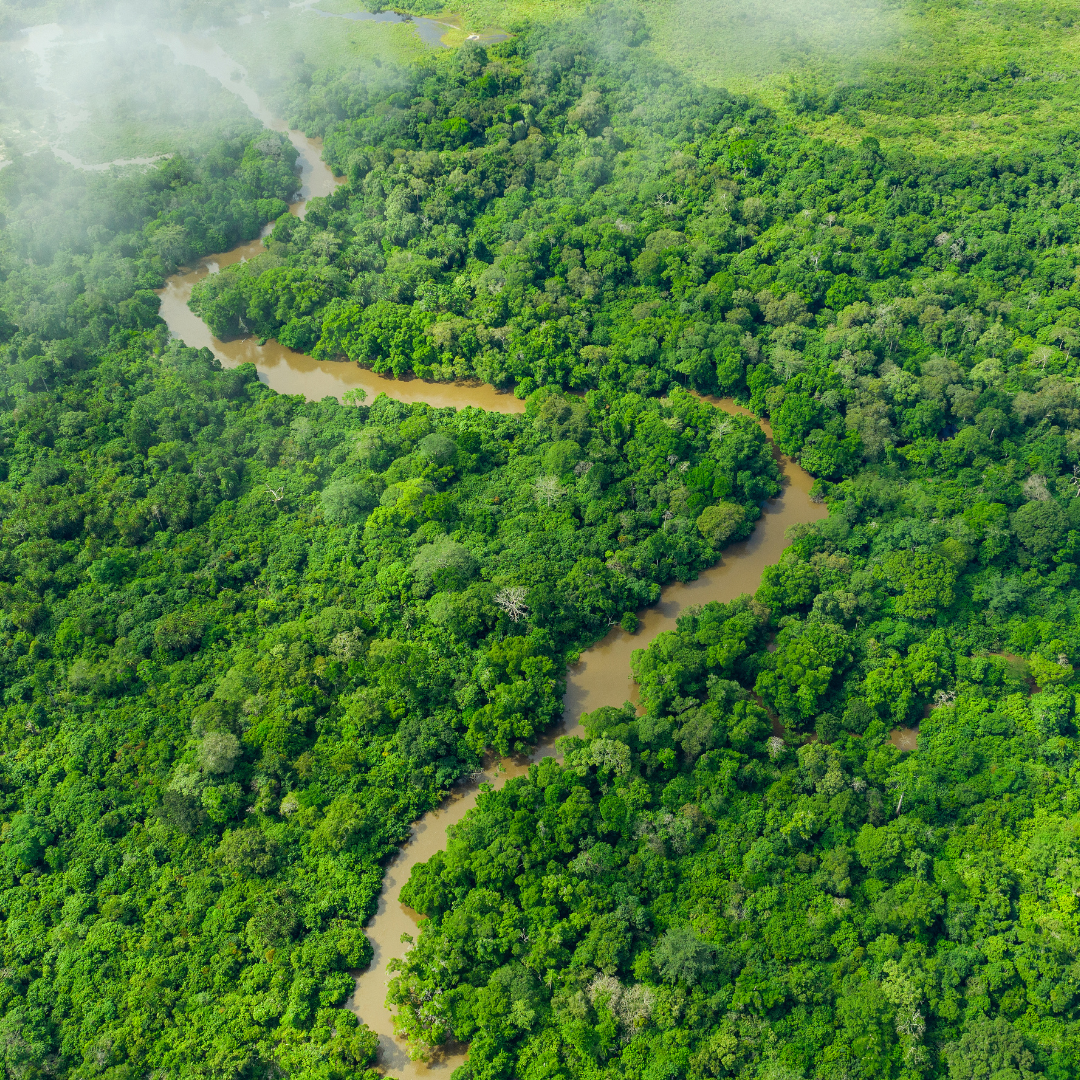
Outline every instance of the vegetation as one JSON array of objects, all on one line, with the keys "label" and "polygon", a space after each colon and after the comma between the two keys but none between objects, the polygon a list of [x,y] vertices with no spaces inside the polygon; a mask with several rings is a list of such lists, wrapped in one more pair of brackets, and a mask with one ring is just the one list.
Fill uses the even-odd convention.
[{"label": "vegetation", "polygon": [[[328,267],[351,267],[348,289],[305,313],[316,353],[443,377],[467,373],[584,387],[733,393],[770,416],[777,443],[817,476],[831,516],[801,533],[753,599],[691,613],[636,660],[644,710],[600,710],[554,761],[486,796],[443,854],[415,871],[403,899],[430,916],[390,995],[418,1051],[451,1038],[470,1043],[468,1075],[1067,1076],[1077,1053],[1072,1034],[1070,876],[1075,822],[1072,663],[1077,657],[1075,380],[1071,146],[945,161],[886,150],[871,136],[853,150],[808,140],[750,101],[675,87],[656,105],[659,76],[635,51],[635,23],[609,18],[629,50],[589,54],[594,26],[560,56],[543,31],[486,55],[468,50],[407,88],[324,130],[350,184],[315,214]],[[255,313],[262,276],[293,273],[315,260],[284,230],[269,242],[269,260],[207,285],[194,301],[211,321]],[[906,757],[888,741],[888,729],[920,722],[920,751]],[[334,100],[340,81],[301,96],[299,109]],[[462,255],[440,249],[454,224]]]},{"label": "vegetation", "polygon": [[[868,133],[886,145],[951,155],[1013,149],[1019,143],[1047,143],[1075,127],[1077,98],[1074,68],[1076,12],[1070,4],[899,3],[755,4],[752,9],[733,2],[698,3],[693,0],[667,0],[663,3],[634,5],[643,22],[643,49],[681,73],[707,85],[753,94],[807,134],[854,147]],[[581,0],[497,3],[492,0],[472,0],[445,6],[434,0],[415,0],[396,8],[453,19],[477,33],[497,27],[514,32],[579,15],[587,6]],[[336,0],[360,8],[361,0]],[[367,0],[366,7],[377,10],[377,0]]]},{"label": "vegetation", "polygon": [[[1027,370],[1066,373],[1073,358],[1063,334],[1075,299],[1069,258],[1073,150],[1068,142],[1005,157],[940,160],[884,150],[872,135],[853,150],[806,138],[750,100],[674,83],[661,101],[656,92],[667,76],[634,46],[642,24],[610,16],[601,32],[623,38],[625,55],[588,56],[588,30],[565,52],[545,32],[501,46],[491,63],[482,48],[464,46],[449,63],[421,69],[399,88],[374,87],[341,75],[298,87],[293,119],[326,135],[329,158],[351,181],[300,221],[281,219],[262,258],[202,281],[191,303],[218,334],[248,328],[324,358],[347,358],[384,370],[446,380],[472,374],[498,385],[514,380],[524,394],[540,383],[660,392],[672,384],[751,398],[761,408],[773,383],[811,398],[843,390],[834,360],[868,354],[866,344],[881,343],[898,369],[906,357],[1030,364]],[[794,422],[795,397],[777,428],[782,447],[792,451],[811,430],[843,440],[843,419],[827,399]],[[909,439],[942,429],[935,412],[920,431],[915,396],[900,404]],[[830,465],[812,469],[835,478],[850,468],[838,448]],[[882,452],[877,435],[854,425],[874,459]],[[848,359],[849,382],[869,374]]]},{"label": "vegetation", "polygon": [[[0,159],[12,159],[53,148],[87,166],[179,152],[187,156],[206,154],[218,140],[254,130],[250,112],[237,96],[199,69],[178,66],[170,49],[149,31],[132,22],[102,21],[89,27],[41,28],[31,38],[0,43]],[[98,38],[92,50],[85,45],[89,35]]]},{"label": "vegetation", "polygon": [[338,1009],[371,953],[360,926],[373,911],[385,860],[454,781],[476,768],[484,751],[522,748],[560,712],[565,662],[624,616],[655,600],[664,581],[695,576],[727,541],[747,535],[780,476],[761,430],[749,419],[714,425],[714,409],[682,391],[663,399],[593,393],[586,401],[539,389],[524,417],[411,408],[380,398],[370,406],[277,397],[248,368],[223,373],[214,358],[166,341],[152,290],[176,264],[249,237],[282,211],[296,184],[288,142],[267,133],[193,161],[177,157],[125,181],[76,173],[30,157],[2,174],[13,225],[5,234],[2,524],[4,873],[4,1064],[11,1076],[84,1070],[123,1077],[144,1068],[245,1073],[274,1064],[298,1075],[353,1077],[371,1059],[376,1039]]},{"label": "vegetation", "polygon": [[[742,502],[747,532],[759,500],[776,489],[774,463],[752,422],[710,444],[706,407],[684,394],[667,406],[627,397],[610,407],[538,396],[527,418],[402,407],[382,397],[370,409],[276,397],[247,368],[225,375],[208,355],[170,345],[149,331],[118,336],[91,366],[50,372],[49,392],[23,384],[17,412],[8,412],[4,583],[5,787],[8,799],[5,1009],[11,1040],[30,1059],[57,1056],[66,1069],[88,1064],[192,1070],[207,1061],[231,1072],[270,1062],[345,1077],[371,1056],[375,1037],[345,1028],[339,1006],[371,954],[360,925],[374,910],[383,862],[455,780],[477,767],[485,748],[518,748],[559,714],[565,656],[593,639],[622,614],[652,601],[670,575],[688,576],[717,557],[692,520],[717,490]],[[666,460],[675,453],[691,466],[684,474]],[[13,364],[11,380],[33,377]]]},{"label": "vegetation", "polygon": [[[689,579],[751,530],[780,474],[755,423],[717,413],[700,395],[731,394],[770,421],[776,444],[812,473],[829,518],[798,530],[753,597],[692,610],[633,659],[642,706],[596,710],[554,760],[483,796],[440,854],[415,870],[402,898],[429,917],[390,990],[401,1027],[420,1054],[452,1038],[470,1043],[462,1077],[1062,1078],[1076,1071],[1075,914],[1080,419],[1076,145],[1055,128],[1001,153],[958,143],[917,155],[857,126],[895,90],[911,118],[1034,101],[1041,84],[1020,66],[978,79],[793,85],[782,107],[693,83],[657,59],[650,21],[630,9],[601,8],[560,27],[537,26],[490,50],[469,44],[403,71],[322,69],[294,56],[277,91],[347,181],[299,221],[284,212],[297,184],[288,142],[248,130],[127,177],[76,174],[40,156],[0,172],[5,220],[0,277],[0,673],[1,1061],[8,1076],[366,1076],[377,1042],[341,1005],[371,953],[363,932],[388,860],[412,823],[492,751],[523,750],[560,711],[565,666],[617,622],[630,631],[665,581]],[[528,399],[524,416],[276,396],[247,368],[224,372],[210,355],[167,340],[152,292],[178,264],[251,237],[273,220],[264,255],[203,280],[191,302],[217,334],[252,332],[323,357],[436,380],[478,375]],[[916,725],[918,751],[899,751],[888,732]],[[834,123],[858,138],[817,138]]]},{"label": "vegetation", "polygon": [[[262,16],[265,11],[277,12],[288,5],[281,0],[215,0],[212,4],[206,0],[182,0],[172,5],[156,2],[142,6],[136,15],[185,31],[205,30],[227,21],[235,21],[245,16]],[[117,9],[112,5],[102,4],[97,0],[42,0],[23,3],[12,0],[0,0],[0,36],[13,37],[23,28],[58,22],[73,24],[92,20],[104,11],[109,16],[115,15]]]},{"label": "vegetation", "polygon": [[219,22],[213,32],[214,39],[230,57],[243,64],[253,83],[268,100],[272,100],[298,79],[310,79],[315,71],[359,70],[366,81],[384,82],[397,68],[420,60],[431,48],[420,39],[415,27],[402,22],[352,21],[342,17],[356,12],[359,8],[346,0],[326,0],[316,5],[282,10],[267,18],[254,19],[243,26],[224,26]]},{"label": "vegetation", "polygon": [[[449,1037],[470,1041],[469,1075],[906,1076],[1070,1076],[1075,1062],[1073,879],[1077,814],[1074,668],[1078,648],[1074,550],[1080,516],[1075,498],[1021,492],[1019,467],[1003,489],[987,490],[1004,471],[987,463],[981,487],[941,460],[868,470],[832,490],[828,520],[802,529],[753,599],[692,610],[634,660],[644,710],[605,708],[584,718],[585,738],[564,740],[565,764],[546,761],[498,792],[488,791],[442,854],[415,869],[402,899],[431,917],[390,992],[402,1028],[420,1049]],[[903,754],[888,740],[888,730],[920,721],[917,753]],[[1041,434],[1035,423],[1014,459],[1024,461]],[[1023,391],[1012,398],[1010,418],[1023,408]]]}]

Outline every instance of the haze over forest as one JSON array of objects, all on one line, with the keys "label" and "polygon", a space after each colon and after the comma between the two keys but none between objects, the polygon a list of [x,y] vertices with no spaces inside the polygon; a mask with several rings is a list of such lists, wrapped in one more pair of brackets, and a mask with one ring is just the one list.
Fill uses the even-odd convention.
[{"label": "haze over forest", "polygon": [[4,1080],[376,1080],[857,1080],[1070,1080],[1080,1072],[1080,393],[1080,9],[1026,0],[840,0],[836,3],[530,0],[419,0],[392,9],[346,1],[115,4],[0,1],[0,1067]]}]

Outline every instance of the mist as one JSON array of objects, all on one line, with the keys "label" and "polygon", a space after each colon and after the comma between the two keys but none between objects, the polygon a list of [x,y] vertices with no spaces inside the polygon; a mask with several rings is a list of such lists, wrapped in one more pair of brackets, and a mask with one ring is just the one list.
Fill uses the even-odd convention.
[{"label": "mist", "polygon": [[[196,151],[216,137],[228,136],[259,122],[237,90],[191,63],[179,63],[169,35],[132,12],[116,12],[107,20],[79,27],[61,27],[55,24],[33,28],[7,47],[24,88],[16,103],[6,103],[11,115],[4,132],[9,156],[50,150],[60,159],[81,168],[104,168],[111,164],[146,162],[167,153]],[[234,70],[238,85],[243,73]]]},{"label": "mist", "polygon": [[423,49],[415,29],[372,21],[365,24],[321,17],[310,2],[264,11],[262,5],[189,5],[177,12],[134,4],[108,7],[91,19],[45,22],[11,33],[0,45],[0,163],[46,150],[76,168],[102,170],[114,165],[143,165],[170,153],[197,154],[221,137],[230,138],[260,124],[268,127],[283,109],[279,91],[318,66],[333,64],[364,68],[365,77],[380,79],[384,61],[389,69],[412,44]]}]

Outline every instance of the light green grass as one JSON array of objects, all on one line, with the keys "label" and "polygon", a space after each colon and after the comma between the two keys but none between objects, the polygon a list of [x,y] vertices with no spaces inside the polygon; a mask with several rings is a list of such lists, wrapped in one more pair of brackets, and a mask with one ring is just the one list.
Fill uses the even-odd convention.
[{"label": "light green grass", "polygon": [[[901,0],[834,0],[828,4],[815,0],[663,0],[639,4],[650,31],[649,49],[692,79],[756,96],[807,131],[851,145],[872,133],[885,145],[948,155],[1012,148],[1020,142],[1049,140],[1080,122],[1080,5],[1062,0]],[[437,16],[471,30],[512,29],[526,21],[550,23],[585,9],[585,0],[457,0]],[[847,111],[842,115],[796,115],[788,100],[791,87],[817,88],[825,95],[835,84],[890,86],[896,103]],[[925,102],[943,83],[961,74],[988,75],[988,100]],[[993,77],[1010,64],[1018,65],[1028,79],[1007,85]],[[362,0],[335,0],[358,8]]]},{"label": "light green grass", "polygon": [[830,3],[789,0],[729,0],[723,3],[702,3],[691,0],[671,0],[643,7],[652,35],[652,48],[678,67],[705,82],[741,91],[755,90],[789,74],[814,70],[823,78],[843,78],[865,57],[894,45],[900,35],[903,18],[898,7],[889,7],[877,0],[836,0]]},{"label": "light green grass", "polygon": [[[212,36],[223,49],[246,68],[256,85],[272,82],[288,65],[290,53],[302,52],[307,62],[316,68],[351,66],[358,62],[378,60],[382,63],[407,64],[423,55],[429,49],[420,40],[415,29],[407,24],[365,22],[323,17],[312,11],[295,9],[252,20],[250,24],[214,31]],[[339,0],[328,0],[317,5],[327,11],[357,10],[358,6]]]},{"label": "light green grass", "polygon": [[[805,130],[850,145],[872,133],[886,146],[901,145],[912,151],[950,155],[1015,147],[1020,142],[1047,140],[1076,125],[1080,115],[1077,72],[1080,49],[1080,9],[1075,4],[1013,0],[887,4],[854,0],[824,6],[771,0],[752,5],[743,0],[706,4],[670,0],[646,8],[655,51],[680,69],[709,84],[754,94]],[[787,101],[791,87],[816,88],[824,94],[835,84],[890,86],[894,102],[827,117],[796,116]],[[948,80],[967,75],[985,78],[988,93],[965,100],[933,102],[933,96]],[[1020,82],[998,78],[1012,64],[1024,73]]]}]

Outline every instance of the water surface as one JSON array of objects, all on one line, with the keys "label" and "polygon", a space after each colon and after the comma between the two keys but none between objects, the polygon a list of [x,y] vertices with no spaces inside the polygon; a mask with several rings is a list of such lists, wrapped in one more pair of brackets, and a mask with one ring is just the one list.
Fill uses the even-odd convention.
[{"label": "water surface", "polygon": [[367,21],[385,23],[410,23],[415,27],[419,37],[425,44],[435,47],[447,47],[441,38],[450,30],[457,29],[454,24],[417,16],[404,16],[394,11],[386,10],[379,12],[358,11],[343,13],[328,12],[314,7],[309,9],[316,15],[326,18],[340,18],[352,21]]},{"label": "water surface", "polygon": [[[641,628],[633,636],[617,627],[581,657],[568,674],[564,714],[561,724],[546,734],[529,757],[503,759],[473,783],[456,791],[441,807],[420,819],[413,827],[412,836],[388,867],[375,918],[364,929],[375,950],[372,965],[357,977],[356,990],[347,1005],[380,1037],[380,1067],[401,1080],[443,1080],[466,1059],[462,1048],[456,1047],[425,1062],[410,1061],[405,1043],[395,1037],[392,1018],[385,1005],[390,974],[386,968],[391,959],[404,957],[409,946],[401,941],[402,934],[416,935],[418,919],[416,913],[400,903],[400,891],[414,866],[446,847],[448,829],[461,820],[476,803],[479,783],[492,782],[497,787],[526,771],[531,763],[555,754],[555,740],[562,735],[582,734],[580,715],[606,705],[617,706],[634,697],[629,661],[633,651],[647,646],[658,634],[675,628],[678,616],[690,606],[716,601],[726,602],[757,590],[764,568],[776,562],[786,545],[785,532],[793,525],[822,519],[828,514],[825,504],[810,502],[809,493],[814,479],[795,463],[777,453],[785,477],[782,493],[767,503],[751,537],[724,550],[722,562],[703,572],[695,581],[673,584],[664,589],[658,603],[640,612]],[[728,400],[708,399],[717,407],[733,413],[748,412]]]}]

